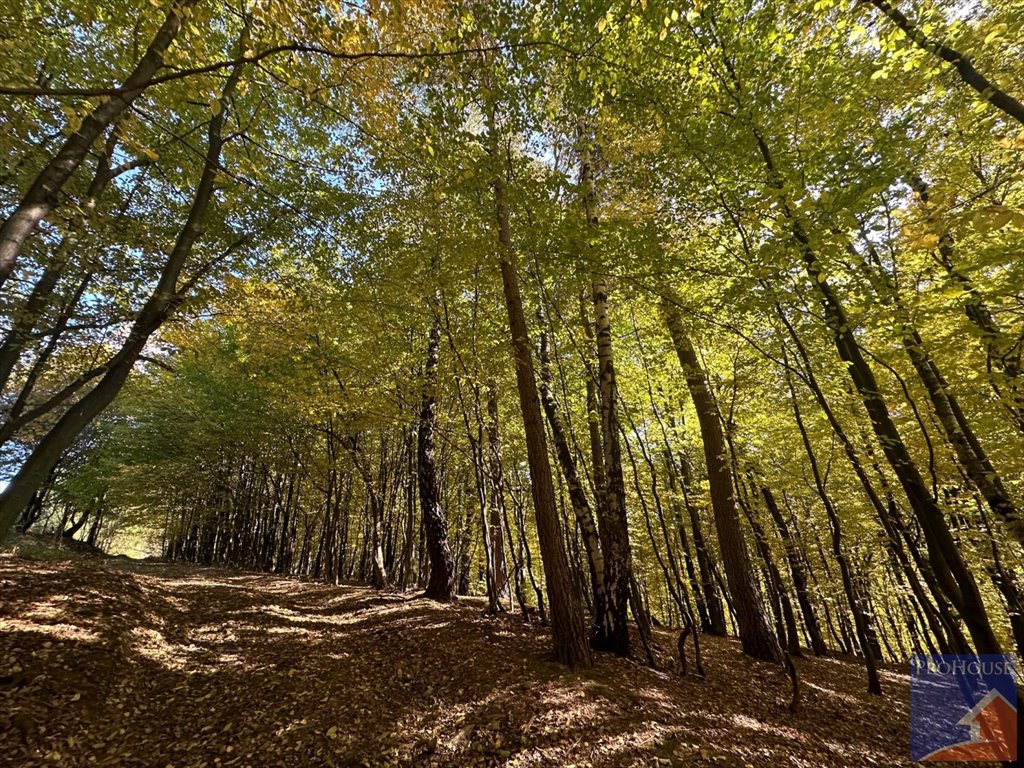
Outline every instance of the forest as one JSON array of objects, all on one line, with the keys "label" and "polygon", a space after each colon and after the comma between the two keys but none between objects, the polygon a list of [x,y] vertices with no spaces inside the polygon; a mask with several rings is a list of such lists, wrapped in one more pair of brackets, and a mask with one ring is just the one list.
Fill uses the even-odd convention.
[{"label": "forest", "polygon": [[[1010,0],[576,0],[33,0],[0,7],[0,540],[0,765],[898,765],[919,757],[908,663],[915,654],[1024,659],[1024,5]],[[1013,738],[976,758],[1011,764],[1017,752]]]}]

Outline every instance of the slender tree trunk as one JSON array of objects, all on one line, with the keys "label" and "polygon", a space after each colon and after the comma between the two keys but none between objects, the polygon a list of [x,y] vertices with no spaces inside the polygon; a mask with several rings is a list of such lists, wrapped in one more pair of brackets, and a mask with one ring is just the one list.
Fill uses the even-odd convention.
[{"label": "slender tree trunk", "polygon": [[436,392],[441,328],[436,306],[432,306],[432,316],[422,390],[420,415],[417,437],[418,486],[421,512],[431,564],[430,575],[424,597],[442,602],[452,602],[455,598],[455,566],[448,540],[448,524],[441,507],[435,459],[436,449]]},{"label": "slender tree trunk", "polygon": [[416,519],[415,511],[417,502],[418,466],[418,422],[416,428],[409,427],[407,442],[406,495],[406,514],[402,558],[402,573],[401,584],[403,589],[407,589],[415,583],[414,558],[415,553]]},{"label": "slender tree trunk", "polygon": [[963,82],[978,92],[981,98],[1020,123],[1024,125],[1024,104],[1000,88],[977,70],[970,58],[964,54],[930,38],[898,9],[885,0],[867,0],[886,16],[918,46],[953,66]]},{"label": "slender tree trunk", "polygon": [[839,566],[843,586],[854,621],[857,638],[864,657],[868,680],[868,692],[877,695],[882,693],[874,649],[869,641],[869,626],[842,542],[842,530],[839,516],[828,493],[809,437],[807,433],[791,377],[787,371],[786,376],[794,415],[809,462],[816,488],[824,506],[829,520],[833,554]]},{"label": "slender tree trunk", "polygon": [[551,384],[552,378],[547,339],[547,331],[541,331],[540,346],[541,383],[540,387],[541,401],[550,429],[557,458],[565,480],[570,500],[582,537],[587,556],[594,607],[594,624],[591,636],[595,642],[605,621],[606,603],[604,583],[604,560],[597,526],[581,481],[576,463],[568,441]]},{"label": "slender tree trunk", "polygon": [[505,513],[504,481],[501,462],[501,443],[499,425],[499,407],[497,381],[492,379],[487,383],[487,452],[490,495],[489,501],[490,557],[490,566],[493,582],[493,594],[496,605],[495,611],[504,611],[503,603],[510,598],[506,563],[505,540],[502,524]]},{"label": "slender tree trunk", "polygon": [[[677,456],[673,449],[670,437],[656,401],[655,392],[641,335],[635,319],[635,314],[631,312],[631,326],[640,349],[642,362],[651,406],[662,436],[671,499],[670,503],[687,573],[695,592],[696,603],[702,632],[725,635],[724,613],[713,583],[700,524],[698,511],[691,501],[690,487],[691,479],[687,457],[682,452]],[[691,520],[701,576],[698,580],[690,553],[689,539],[681,514],[679,494]],[[680,648],[681,660],[685,663],[684,645],[687,631],[697,629],[692,620],[692,615],[683,615],[689,622],[680,638]],[[702,675],[699,647],[699,639],[695,634],[694,639],[698,673]],[[644,453],[651,468],[653,479],[654,467],[645,448]],[[676,427],[675,418],[669,417],[672,428]],[[689,599],[687,595],[687,613]]]},{"label": "slender tree trunk", "polygon": [[688,504],[689,498],[684,498],[681,503],[678,494],[678,481],[674,458],[670,450],[666,448],[665,458],[670,496],[669,506],[672,511],[672,523],[676,530],[688,578],[694,589],[697,612],[703,631],[707,631],[711,624],[711,618],[704,595],[704,584],[699,577],[690,552],[690,544],[681,509]]},{"label": "slender tree trunk", "polygon": [[[922,609],[929,618],[929,625],[941,646],[947,643],[947,631],[942,625],[943,621],[925,594],[913,566],[907,556],[900,533],[893,520],[899,518],[897,513],[894,517],[895,501],[891,498],[888,504],[882,500],[875,488],[854,445],[836,415],[819,384],[810,363],[809,356],[800,338],[781,308],[776,304],[776,311],[792,339],[803,366],[802,378],[812,393],[842,444],[851,466],[859,480],[887,536],[890,548],[897,559],[905,578]],[[928,576],[929,572],[922,571],[940,608],[946,600],[934,580]],[[955,622],[946,622],[946,627],[952,631],[956,630]],[[788,366],[788,358],[783,350],[783,362]],[[952,645],[947,645],[947,652],[955,652]],[[965,643],[959,646],[966,653],[968,648]]]},{"label": "slender tree trunk", "polygon": [[991,386],[1010,416],[1012,423],[1020,432],[1024,434],[1024,367],[1021,362],[1024,352],[1020,340],[1001,329],[982,292],[968,274],[957,266],[955,242],[952,233],[933,215],[930,205],[928,185],[921,177],[914,175],[909,180],[909,184],[917,193],[925,210],[926,221],[940,231],[937,249],[933,253],[937,261],[945,270],[953,287],[960,293],[965,317],[978,329],[986,354]]},{"label": "slender tree trunk", "polygon": [[618,395],[608,308],[607,282],[602,276],[594,276],[593,291],[598,360],[602,442],[604,450],[605,478],[595,477],[595,483],[605,483],[605,504],[604,515],[599,515],[601,540],[604,563],[604,582],[606,606],[596,645],[622,656],[630,655],[630,639],[627,618],[632,568],[626,509],[626,502],[619,433]]},{"label": "slender tree trunk", "polygon": [[[596,379],[588,363],[586,381],[586,398],[588,433],[593,471],[593,491],[598,520],[606,507],[606,484],[601,480],[606,477],[601,421],[601,408]],[[580,297],[580,320],[589,348],[595,348],[594,328],[589,316],[588,304],[592,302],[592,292],[588,298],[588,291],[582,290]]]},{"label": "slender tree trunk", "polygon": [[[185,297],[177,288],[178,279],[202,232],[205,219],[213,197],[215,179],[220,167],[221,151],[225,141],[222,134],[228,109],[243,68],[240,64],[233,68],[224,86],[221,99],[225,107],[211,118],[207,131],[208,143],[203,169],[186,222],[165,262],[159,279],[152,293],[141,310],[120,349],[104,366],[105,373],[93,389],[67,410],[36,446],[0,497],[0,538],[6,535],[26,504],[65,450],[71,446],[84,429],[110,404],[121,389],[150,337]],[[177,22],[172,27],[177,31]],[[247,38],[247,29],[242,38]]]},{"label": "slender tree trunk", "polygon": [[[111,135],[98,159],[94,175],[80,207],[81,211],[70,223],[69,230],[57,246],[54,257],[48,263],[23,304],[16,310],[11,328],[0,345],[0,392],[5,390],[13,370],[22,352],[31,341],[31,337],[67,264],[76,251],[82,236],[94,214],[98,200],[111,181],[126,171],[148,164],[149,160],[130,162],[112,169],[111,163],[118,139],[116,129]],[[59,334],[64,329],[53,329]]]},{"label": "slender tree trunk", "polygon": [[792,656],[802,657],[795,615],[786,589],[786,585],[772,555],[768,539],[763,527],[756,517],[753,506],[750,502],[741,505],[753,532],[756,547],[765,567],[769,586],[777,595],[783,630],[780,634],[780,643],[784,644],[788,653]]},{"label": "slender tree trunk", "polygon": [[[626,501],[619,432],[618,395],[609,309],[607,277],[595,273],[592,278],[592,293],[598,367],[598,386],[600,398],[601,430],[605,476],[595,475],[595,484],[603,484],[605,506],[598,510],[599,528],[604,565],[604,584],[606,604],[596,641],[597,648],[610,650],[621,656],[630,656],[630,638],[627,620],[632,566],[626,511]],[[591,154],[586,150],[582,156],[581,173],[584,211],[588,227],[595,228],[598,222],[594,175]]]},{"label": "slender tree trunk", "polygon": [[[859,394],[883,452],[897,477],[924,531],[931,559],[946,566],[938,571],[944,591],[965,620],[978,653],[1001,654],[1001,645],[993,630],[976,581],[961,553],[939,505],[932,497],[891,415],[881,389],[859,346],[853,327],[837,294],[822,266],[800,219],[794,214],[787,197],[782,193],[778,199],[800,252],[808,277],[816,289],[839,356],[846,364],[851,381]],[[768,182],[773,190],[785,189],[785,184],[766,143],[755,129],[754,134],[766,166]]]},{"label": "slender tree trunk", "polygon": [[384,589],[389,585],[381,542],[381,525],[384,509],[384,500],[363,454],[363,450],[357,438],[348,434],[341,438],[341,444],[348,450],[354,465],[362,480],[366,495],[366,504],[368,512],[367,529],[363,537],[364,563],[362,571],[365,578],[365,560],[369,559],[370,573],[369,583],[375,588]]},{"label": "slender tree trunk", "polygon": [[[495,174],[493,182],[500,264],[514,358],[517,385],[525,432],[532,493],[550,606],[554,653],[559,661],[573,667],[590,667],[591,659],[582,607],[582,598],[569,570],[556,503],[543,423],[543,417],[535,380],[531,345],[528,334],[511,236],[505,177],[503,171]],[[490,123],[492,138],[491,158],[497,163],[500,157],[493,114]]]},{"label": "slender tree trunk", "polygon": [[[1024,545],[1024,519],[1007,492],[1001,479],[962,410],[957,399],[934,359],[929,353],[918,331],[911,325],[909,316],[892,276],[883,270],[879,278],[873,279],[882,302],[894,310],[901,332],[901,340],[908,357],[927,393],[940,426],[971,483],[977,488],[996,517],[1005,524],[1008,532],[1019,544]],[[871,243],[867,241],[866,246],[871,260],[881,272],[882,263]],[[851,244],[847,250],[858,259],[860,255]],[[870,273],[872,266],[866,260],[862,266]]]},{"label": "slender tree trunk", "polygon": [[744,652],[753,657],[782,664],[783,652],[765,614],[763,601],[757,585],[744,539],[734,496],[733,480],[721,426],[711,391],[694,349],[685,331],[678,309],[667,300],[664,304],[667,325],[698,415],[708,470],[712,502],[720,550],[739,627],[740,638]]},{"label": "slender tree trunk", "polygon": [[810,640],[812,650],[816,656],[828,656],[828,650],[821,633],[820,626],[807,589],[807,576],[802,559],[792,539],[791,533],[772,491],[766,486],[761,486],[761,494],[783,542],[797,599]]},{"label": "slender tree trunk", "polygon": [[709,613],[709,624],[704,631],[710,635],[722,636],[726,634],[725,612],[715,584],[715,566],[705,538],[698,508],[691,502],[692,494],[692,473],[689,458],[684,455],[680,455],[681,488],[684,495],[684,501],[690,521],[702,587]]},{"label": "slender tree trunk", "polygon": [[1024,547],[1024,518],[1009,496],[998,473],[987,455],[934,360],[928,353],[917,331],[909,328],[902,341],[912,363],[926,389],[938,420],[957,457],[970,480],[982,495],[997,519],[1004,523],[1007,531],[1020,545]]}]

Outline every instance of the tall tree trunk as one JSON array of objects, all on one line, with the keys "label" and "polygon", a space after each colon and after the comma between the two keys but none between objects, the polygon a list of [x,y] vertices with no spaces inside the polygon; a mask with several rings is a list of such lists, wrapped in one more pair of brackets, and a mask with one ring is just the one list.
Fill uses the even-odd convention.
[{"label": "tall tree trunk", "polygon": [[868,620],[843,546],[841,522],[837,511],[829,495],[804,423],[791,377],[787,369],[786,375],[794,417],[806,452],[816,488],[827,513],[831,532],[832,550],[839,567],[845,594],[854,619],[854,624],[858,641],[864,656],[868,682],[868,692],[877,695],[882,693],[874,649],[869,641],[869,629]]},{"label": "tall tree trunk", "polygon": [[1024,354],[1020,340],[1001,328],[981,291],[969,275],[957,265],[955,241],[951,232],[934,216],[930,204],[928,184],[919,176],[913,174],[908,183],[917,193],[924,209],[926,222],[940,233],[937,247],[933,254],[936,260],[945,270],[953,287],[960,294],[965,317],[978,329],[985,350],[991,386],[1010,416],[1013,425],[1024,434],[1024,366],[1021,359]]},{"label": "tall tree trunk", "polygon": [[[932,497],[891,415],[881,389],[859,346],[853,327],[837,294],[821,264],[801,220],[796,216],[785,194],[778,194],[777,198],[798,248],[810,281],[816,289],[839,356],[847,365],[848,374],[861,399],[882,450],[899,481],[924,531],[931,559],[946,566],[937,570],[943,590],[966,622],[978,653],[1001,654],[1001,645],[992,627],[975,578],[963,557],[939,505]],[[767,170],[767,181],[772,190],[785,190],[784,180],[765,141],[756,129],[752,129]]]},{"label": "tall tree trunk", "polygon": [[[535,379],[531,345],[528,334],[510,228],[505,172],[497,171],[493,183],[500,266],[508,316],[518,391],[524,426],[532,494],[550,607],[554,653],[559,661],[573,667],[590,667],[591,660],[580,592],[569,570],[556,503],[543,423],[543,417]],[[494,117],[491,113],[489,127],[492,133],[491,159],[496,163],[501,162]]]},{"label": "tall tree trunk", "polygon": [[[933,357],[929,353],[917,329],[911,324],[909,315],[891,274],[882,268],[882,263],[872,243],[865,238],[868,257],[862,263],[883,303],[893,309],[900,332],[901,342],[927,393],[940,426],[971,483],[977,488],[996,517],[1005,524],[1010,535],[1024,546],[1024,519],[1006,491],[1000,475],[996,470]],[[853,257],[860,259],[860,255],[851,243],[847,249]]]},{"label": "tall tree trunk", "polygon": [[370,572],[369,583],[378,590],[388,587],[388,581],[381,541],[381,523],[384,511],[384,500],[364,455],[362,447],[356,436],[344,435],[340,441],[350,454],[353,463],[362,480],[366,496],[366,505],[368,513],[367,528],[363,538],[364,562],[362,573],[365,578],[365,560],[369,560]]},{"label": "tall tree trunk", "polygon": [[505,549],[505,537],[502,524],[505,513],[504,480],[501,462],[501,444],[499,424],[499,407],[497,381],[492,379],[487,383],[487,461],[490,491],[488,504],[490,545],[489,552],[489,566],[492,577],[493,606],[492,612],[504,611],[503,603],[510,598]]},{"label": "tall tree trunk", "polygon": [[604,483],[605,510],[599,512],[600,532],[604,566],[604,582],[606,606],[596,645],[622,656],[630,655],[630,638],[627,620],[632,568],[629,536],[626,513],[626,502],[619,433],[618,395],[608,305],[608,292],[606,278],[596,275],[593,280],[593,295],[598,359],[602,441],[604,452],[605,478],[595,477],[595,483]]},{"label": "tall tree trunk", "polygon": [[689,457],[680,453],[680,472],[681,488],[684,495],[684,501],[690,521],[702,587],[709,613],[709,624],[704,630],[707,634],[722,636],[726,634],[725,612],[715,584],[715,565],[708,547],[700,518],[700,511],[692,501],[692,472]]},{"label": "tall tree trunk", "polygon": [[[922,571],[936,601],[938,611],[932,605],[921,586],[918,576],[908,558],[898,526],[893,521],[899,519],[894,500],[890,495],[888,504],[884,502],[869,477],[856,448],[840,422],[818,382],[811,365],[808,353],[795,329],[780,306],[776,303],[776,311],[793,342],[803,367],[802,380],[806,383],[843,446],[849,462],[860,482],[886,534],[890,547],[919,605],[929,619],[929,625],[940,644],[946,647],[949,653],[969,651],[965,642],[957,646],[953,640],[946,640],[960,631],[954,621],[947,621],[941,617],[950,615],[942,610],[946,599],[934,579],[930,577],[930,570]],[[783,348],[783,363],[788,366],[788,358]],[[960,651],[952,650],[958,647]]]},{"label": "tall tree trunk", "polygon": [[732,474],[722,429],[711,390],[691,342],[686,333],[678,310],[670,301],[663,303],[668,329],[698,415],[709,479],[711,497],[720,550],[738,624],[740,639],[744,652],[753,657],[782,664],[784,659],[783,652],[765,614],[763,601],[754,576],[735,501]]},{"label": "tall tree trunk", "polygon": [[[592,294],[598,366],[598,387],[600,398],[601,430],[605,476],[595,475],[595,485],[602,484],[604,489],[604,507],[598,509],[599,528],[604,565],[604,584],[606,604],[596,641],[597,648],[611,650],[621,656],[630,656],[630,635],[627,621],[632,565],[626,510],[626,499],[619,433],[618,395],[609,309],[607,276],[595,273],[592,277]],[[594,228],[598,225],[597,202],[592,154],[588,149],[582,153],[580,177],[585,217],[588,227]]]},{"label": "tall tree trunk", "polygon": [[[149,159],[129,162],[113,168],[111,164],[118,140],[118,133],[114,129],[99,156],[92,180],[80,205],[80,210],[69,224],[69,229],[56,247],[54,256],[47,264],[24,302],[15,312],[12,325],[0,345],[0,392],[5,390],[13,370],[22,352],[31,341],[32,333],[46,308],[56,286],[71,258],[75,255],[82,236],[94,214],[98,200],[111,181],[127,171],[149,163]],[[64,328],[54,328],[55,335],[59,335]]]},{"label": "tall tree trunk", "polygon": [[792,656],[802,657],[803,653],[800,646],[795,614],[781,573],[773,558],[767,536],[763,527],[756,517],[752,502],[748,498],[745,504],[741,496],[740,506],[743,510],[754,535],[755,545],[765,567],[767,576],[766,582],[777,596],[780,610],[783,630],[779,635],[780,643],[784,644],[788,653]]},{"label": "tall tree trunk", "polygon": [[435,459],[437,419],[436,412],[436,394],[441,324],[437,309],[432,302],[432,315],[422,389],[420,415],[417,436],[418,485],[421,513],[425,530],[431,566],[429,579],[424,597],[442,602],[452,602],[455,598],[455,566],[448,540],[448,524],[441,507]]},{"label": "tall tree trunk", "polygon": [[[652,411],[658,424],[664,445],[665,462],[668,474],[668,484],[671,492],[670,503],[687,573],[695,592],[697,608],[702,632],[725,635],[724,613],[711,576],[697,509],[692,503],[690,491],[691,480],[687,457],[682,452],[677,456],[656,400],[655,391],[641,335],[635,319],[635,313],[630,311],[631,326],[639,347]],[[687,509],[693,529],[701,576],[698,580],[690,553],[689,539],[681,513],[679,498],[681,492],[682,505]],[[697,631],[690,615],[685,617],[691,622],[680,638],[680,654],[683,661],[686,630]],[[698,669],[700,666],[699,639],[695,634],[694,640]],[[670,423],[674,429],[677,421],[670,416]],[[647,459],[653,476],[653,462]],[[644,448],[645,459],[649,455]]]},{"label": "tall tree trunk", "polygon": [[415,428],[410,427],[408,431],[407,444],[407,461],[405,491],[406,495],[406,517],[404,534],[402,558],[401,585],[404,590],[415,584],[414,559],[415,552],[416,520],[415,510],[417,502],[418,468],[418,422]]},{"label": "tall tree trunk", "polygon": [[1024,125],[1024,104],[1000,88],[977,70],[970,58],[963,53],[930,38],[898,9],[886,0],[867,0],[884,14],[918,46],[953,66],[963,82],[978,92],[981,98],[1020,123]]},{"label": "tall tree trunk", "polygon": [[579,474],[577,465],[568,441],[552,386],[552,375],[549,357],[547,331],[542,329],[540,340],[541,383],[540,387],[541,401],[550,429],[557,459],[565,479],[571,506],[579,526],[587,558],[594,605],[594,623],[591,639],[596,640],[603,624],[606,605],[604,582],[604,560],[597,526]]},{"label": "tall tree trunk", "polygon": [[1007,531],[1020,545],[1024,547],[1024,517],[1009,496],[1001,479],[971,426],[933,358],[929,355],[918,332],[914,329],[908,329],[902,341],[912,363],[927,391],[938,421],[971,482],[979,491],[996,517],[1005,525]]},{"label": "tall tree trunk", "polygon": [[[221,95],[222,109],[210,119],[207,131],[208,144],[203,168],[186,221],[165,261],[158,281],[147,301],[141,309],[120,349],[104,365],[105,374],[90,392],[69,408],[39,442],[0,497],[0,539],[5,536],[35,491],[45,479],[50,470],[86,427],[110,404],[121,389],[149,339],[186,296],[178,288],[178,279],[202,232],[207,212],[213,199],[214,183],[220,168],[221,151],[225,140],[222,134],[230,104],[244,67],[240,65],[232,69]],[[239,42],[242,47],[249,31],[247,26]],[[177,31],[177,21],[172,28]]]},{"label": "tall tree trunk", "polygon": [[[599,519],[606,506],[606,484],[601,480],[606,477],[601,421],[601,407],[596,378],[587,360],[586,392],[587,424],[593,473],[592,477],[595,506]],[[592,303],[592,292],[585,289],[580,294],[580,320],[589,349],[595,348],[594,328],[587,305]]]},{"label": "tall tree trunk", "polygon": [[807,576],[803,562],[793,541],[790,530],[783,516],[773,493],[767,486],[761,486],[761,494],[783,542],[794,588],[811,644],[812,650],[816,656],[828,656],[828,650],[821,633],[820,626],[807,589]]}]

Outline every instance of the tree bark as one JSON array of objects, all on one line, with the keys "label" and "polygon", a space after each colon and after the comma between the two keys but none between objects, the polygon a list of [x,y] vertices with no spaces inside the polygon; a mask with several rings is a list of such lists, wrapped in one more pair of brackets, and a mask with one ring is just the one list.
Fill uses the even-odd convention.
[{"label": "tree bark", "polygon": [[596,640],[605,621],[606,603],[604,581],[604,560],[597,526],[578,471],[558,409],[558,405],[551,384],[552,378],[546,331],[541,331],[540,346],[541,383],[540,387],[541,401],[549,425],[557,459],[565,479],[571,505],[578,523],[587,557],[594,605],[594,624],[591,635],[592,639]]},{"label": "tree bark", "polygon": [[789,371],[786,375],[794,417],[808,458],[816,488],[827,513],[831,534],[832,550],[839,567],[844,590],[853,617],[856,635],[864,657],[868,681],[868,692],[877,695],[882,693],[875,652],[869,639],[869,629],[868,620],[843,546],[841,520],[829,495],[804,423]]},{"label": "tree bark", "polygon": [[[98,200],[111,181],[126,172],[150,163],[148,159],[129,162],[112,169],[111,164],[118,140],[116,128],[111,133],[98,160],[92,180],[81,204],[81,212],[70,222],[69,229],[56,247],[54,256],[49,261],[23,304],[15,313],[12,326],[0,345],[0,393],[5,390],[13,370],[22,352],[31,340],[32,333],[45,309],[56,286],[94,215]],[[59,336],[64,327],[56,327],[53,336]],[[66,309],[72,310],[77,300]]]},{"label": "tree bark", "polygon": [[964,315],[979,331],[985,350],[992,389],[1003,404],[1017,430],[1024,433],[1024,368],[1022,364],[1022,347],[1020,340],[1005,332],[1000,326],[988,305],[984,296],[970,276],[959,268],[955,260],[955,242],[950,231],[936,222],[930,208],[928,184],[918,176],[914,175],[909,180],[909,184],[917,193],[925,210],[926,221],[940,229],[938,245],[934,254],[938,262],[945,270],[950,280],[962,295]]},{"label": "tree bark", "polygon": [[[599,530],[604,564],[605,607],[596,640],[597,647],[628,657],[631,651],[629,629],[627,621],[632,573],[631,553],[626,513],[626,499],[619,432],[618,395],[609,309],[607,276],[595,273],[592,277],[592,295],[598,367],[598,384],[604,475],[595,474],[594,485],[603,485],[604,505],[598,509]],[[596,189],[591,151],[582,152],[580,178],[585,219],[588,228],[595,228],[598,223]]]},{"label": "tree bark", "polygon": [[632,568],[619,432],[618,395],[608,307],[607,284],[603,276],[594,276],[593,292],[599,373],[602,442],[604,451],[605,478],[595,477],[595,483],[605,483],[605,507],[603,516],[599,511],[600,530],[604,567],[604,582],[606,606],[597,641],[598,648],[610,650],[621,656],[630,656],[630,639],[627,621]]},{"label": "tree bark", "polygon": [[496,380],[490,379],[487,385],[487,458],[490,491],[488,505],[488,514],[490,546],[488,551],[491,587],[492,612],[504,611],[503,603],[510,598],[505,553],[505,540],[502,523],[505,513],[504,480],[501,461],[501,443],[499,425],[498,390]]},{"label": "tree bark", "polygon": [[783,516],[773,493],[767,486],[761,486],[761,494],[783,542],[794,588],[803,619],[809,635],[812,650],[816,656],[828,656],[828,650],[821,632],[820,626],[807,589],[807,576],[803,561],[793,541],[790,530]]},{"label": "tree bark", "polygon": [[886,0],[867,0],[884,14],[918,46],[953,66],[959,75],[962,81],[978,92],[982,99],[991,104],[1020,123],[1024,125],[1024,104],[1000,88],[977,70],[969,57],[962,53],[930,38],[900,11]]},{"label": "tree bark", "polygon": [[[963,618],[972,636],[978,653],[1001,654],[1001,645],[993,630],[976,581],[961,553],[941,509],[929,492],[891,415],[879,385],[858,344],[852,325],[838,296],[821,265],[801,221],[794,214],[787,197],[780,193],[777,197],[798,248],[810,281],[816,289],[839,356],[847,365],[849,376],[861,399],[883,452],[897,477],[923,529],[931,559],[948,567],[938,570],[944,591]],[[754,135],[766,166],[768,184],[774,190],[785,189],[783,179],[762,136],[754,129]]]}]

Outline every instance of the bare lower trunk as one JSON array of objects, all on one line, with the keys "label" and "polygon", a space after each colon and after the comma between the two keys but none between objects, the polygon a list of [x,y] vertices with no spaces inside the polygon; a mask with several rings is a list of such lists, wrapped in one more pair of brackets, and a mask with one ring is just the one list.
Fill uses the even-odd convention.
[{"label": "bare lower trunk", "polygon": [[417,444],[418,484],[421,512],[431,564],[430,576],[424,597],[443,602],[452,602],[455,598],[455,566],[448,540],[448,528],[447,521],[441,508],[435,459],[436,411],[436,383],[439,358],[440,320],[435,307],[430,328],[422,394]]},{"label": "bare lower trunk", "polygon": [[505,539],[502,524],[505,513],[504,479],[501,462],[501,444],[499,426],[498,394],[496,381],[492,380],[488,383],[487,410],[487,460],[490,493],[488,505],[490,546],[488,553],[492,584],[490,598],[493,602],[491,608],[492,612],[504,611],[503,603],[509,599],[509,587],[505,551]]}]

